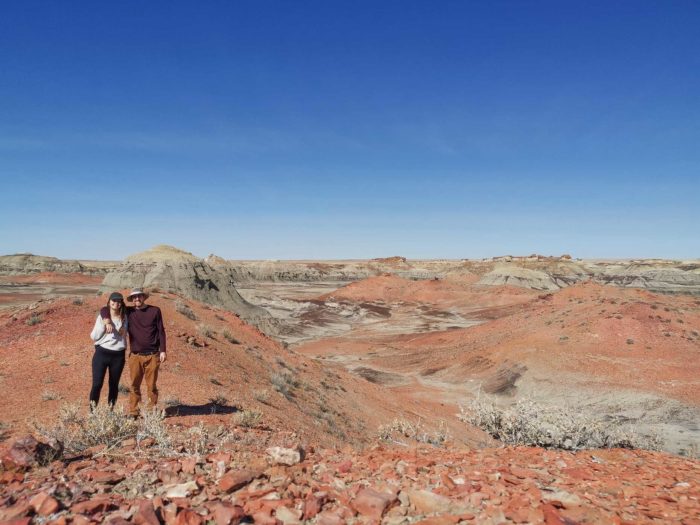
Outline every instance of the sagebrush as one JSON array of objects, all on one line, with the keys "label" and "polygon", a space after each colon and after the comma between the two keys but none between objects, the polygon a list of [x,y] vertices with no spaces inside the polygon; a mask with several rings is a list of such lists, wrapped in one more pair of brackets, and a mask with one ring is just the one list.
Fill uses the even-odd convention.
[{"label": "sagebrush", "polygon": [[420,443],[425,443],[440,446],[444,444],[449,438],[449,432],[444,421],[442,421],[437,429],[427,429],[420,419],[414,422],[401,418],[395,418],[391,423],[380,426],[378,430],[378,436],[380,440],[388,442],[397,442],[402,439],[407,438]]},{"label": "sagebrush", "polygon": [[466,407],[462,407],[459,416],[460,420],[477,426],[505,444],[534,446],[567,450],[576,450],[600,448],[619,448],[657,450],[662,446],[659,437],[642,435],[631,426],[613,422],[604,422],[575,408],[544,405],[531,399],[523,399],[508,407],[501,407],[486,398],[478,397]]},{"label": "sagebrush", "polygon": [[57,424],[53,427],[49,428],[40,425],[36,425],[38,432],[48,439],[57,441],[63,444],[64,452],[68,454],[78,454],[93,446],[104,445],[108,448],[117,446],[124,440],[136,436],[138,428],[136,421],[130,419],[121,406],[112,410],[106,405],[95,405],[86,415],[78,404],[62,404],[59,408]]}]

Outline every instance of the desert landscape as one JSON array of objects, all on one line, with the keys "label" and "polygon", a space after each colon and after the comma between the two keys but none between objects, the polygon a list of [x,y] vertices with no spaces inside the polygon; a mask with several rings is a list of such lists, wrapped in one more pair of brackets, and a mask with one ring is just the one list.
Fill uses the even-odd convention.
[{"label": "desert landscape", "polygon": [[[28,254],[0,256],[0,421],[3,437],[0,521],[16,523],[362,523],[697,523],[700,492],[700,260],[585,261],[566,256],[507,256],[481,260],[409,260],[400,256],[354,261],[235,261],[211,255],[202,259],[175,247],[161,245],[118,261],[72,261]],[[163,312],[170,354],[160,373],[161,409],[108,442],[85,438],[97,418],[119,416],[87,411],[92,347],[87,336],[108,291],[126,291],[143,286]],[[503,431],[519,417],[531,426]],[[129,392],[123,375],[119,406]]]}]

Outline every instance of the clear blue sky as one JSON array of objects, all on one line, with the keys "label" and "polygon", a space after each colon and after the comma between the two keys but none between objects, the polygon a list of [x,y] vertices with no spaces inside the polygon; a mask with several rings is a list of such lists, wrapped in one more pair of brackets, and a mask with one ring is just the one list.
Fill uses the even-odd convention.
[{"label": "clear blue sky", "polygon": [[696,1],[507,1],[258,1],[7,2],[0,19],[0,254],[27,252],[69,258],[117,259],[165,242],[202,256],[214,253],[227,258],[360,258],[399,255],[415,258],[474,258],[507,254],[570,254],[576,257],[700,257],[700,4]]}]

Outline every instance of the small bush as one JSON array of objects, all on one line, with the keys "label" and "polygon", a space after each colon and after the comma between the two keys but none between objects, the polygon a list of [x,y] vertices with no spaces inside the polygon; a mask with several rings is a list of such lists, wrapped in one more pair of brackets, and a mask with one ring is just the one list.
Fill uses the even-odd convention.
[{"label": "small bush", "polygon": [[165,412],[156,407],[152,407],[141,411],[141,423],[136,434],[136,438],[139,443],[145,439],[150,438],[154,440],[156,445],[161,451],[166,452],[171,451],[172,446],[172,441],[164,422],[165,416]]},{"label": "small bush", "polygon": [[273,373],[271,377],[271,382],[273,386],[274,390],[282,394],[285,398],[289,399],[292,397],[294,389],[298,388],[300,383],[288,372],[285,371],[280,373]]},{"label": "small bush", "polygon": [[128,386],[121,383],[118,386],[118,393],[125,395],[129,395],[130,393],[130,389]]},{"label": "small bush", "polygon": [[122,407],[115,407],[112,411],[107,404],[94,406],[92,410],[86,415],[80,414],[80,406],[76,404],[64,404],[59,408],[58,423],[52,428],[45,428],[37,425],[37,431],[42,435],[51,440],[55,440],[63,444],[64,451],[69,454],[78,454],[91,447],[98,445],[105,445],[109,448],[116,446],[125,439],[135,437],[138,428],[136,422],[127,416]]},{"label": "small bush", "polygon": [[639,448],[657,451],[662,443],[657,436],[641,436],[630,427],[624,427],[618,423],[604,422],[582,413],[576,409],[542,405],[529,399],[520,400],[511,408],[502,408],[482,398],[476,398],[467,409],[462,407],[459,418],[484,430],[507,445],[522,445],[569,450],[576,450],[598,448]]},{"label": "small bush", "polygon": [[380,440],[388,442],[395,442],[399,439],[404,438],[408,438],[417,442],[431,444],[437,446],[443,445],[448,440],[449,434],[445,423],[441,422],[440,427],[436,430],[426,429],[420,419],[413,423],[405,419],[396,418],[390,423],[379,427],[378,432],[378,436]]},{"label": "small bush", "polygon": [[0,441],[4,441],[8,437],[10,433],[10,429],[9,425],[3,422],[0,422]]},{"label": "small bush", "polygon": [[169,397],[164,400],[165,407],[173,407],[178,406],[182,404],[179,398],[175,397]]},{"label": "small bush", "polygon": [[83,305],[83,299],[80,297],[76,298],[72,301],[73,306],[74,305],[79,306]]},{"label": "small bush", "polygon": [[254,399],[264,404],[268,404],[270,397],[270,391],[266,389],[261,389],[263,390],[256,390],[253,394]]},{"label": "small bush", "polygon": [[41,395],[41,399],[44,401],[56,400],[61,399],[61,395],[53,391],[48,390],[44,390]]},{"label": "small bush", "polygon": [[254,410],[247,409],[235,414],[233,418],[233,422],[235,425],[247,428],[252,428],[256,426],[261,421],[262,417],[262,413],[258,411]]},{"label": "small bush", "polygon": [[43,318],[38,314],[34,313],[26,320],[26,324],[29,326],[33,326],[42,322],[43,322]]},{"label": "small bush", "polygon": [[221,407],[222,408],[229,406],[229,400],[225,396],[221,395],[217,395],[217,396],[210,398],[209,401],[212,406],[212,413],[217,413]]},{"label": "small bush", "polygon": [[207,338],[211,338],[215,335],[215,331],[210,326],[202,324],[198,326],[198,331],[202,336]]},{"label": "small bush", "polygon": [[234,337],[232,333],[227,330],[224,330],[222,334],[224,338],[228,341],[233,344],[240,344],[240,341],[235,337]]},{"label": "small bush", "polygon": [[198,320],[195,314],[187,304],[177,301],[175,306],[177,312],[178,312],[186,317],[191,320]]}]

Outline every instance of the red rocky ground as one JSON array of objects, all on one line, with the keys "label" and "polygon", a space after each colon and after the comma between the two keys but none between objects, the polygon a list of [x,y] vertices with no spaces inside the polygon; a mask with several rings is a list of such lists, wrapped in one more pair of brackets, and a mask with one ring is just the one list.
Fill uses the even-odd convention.
[{"label": "red rocky ground", "polygon": [[270,524],[293,524],[304,522],[331,525],[346,523],[427,524],[481,523],[486,524],[513,523],[582,524],[700,523],[700,463],[691,460],[659,453],[619,450],[604,450],[569,453],[530,448],[512,448],[452,451],[429,448],[388,448],[377,446],[362,453],[351,448],[307,450],[304,458],[281,463],[285,458],[265,453],[251,443],[260,438],[259,431],[252,437],[239,433],[238,442],[202,456],[160,458],[139,457],[133,441],[105,457],[75,459],[67,463],[57,462],[22,473],[6,471],[0,475],[0,523],[68,523],[229,524],[243,521]]}]

